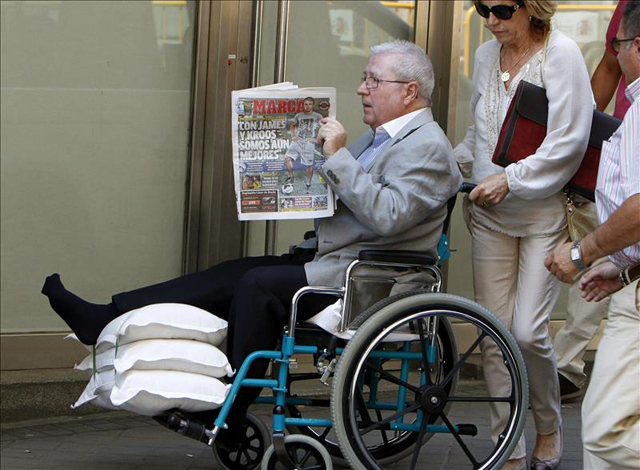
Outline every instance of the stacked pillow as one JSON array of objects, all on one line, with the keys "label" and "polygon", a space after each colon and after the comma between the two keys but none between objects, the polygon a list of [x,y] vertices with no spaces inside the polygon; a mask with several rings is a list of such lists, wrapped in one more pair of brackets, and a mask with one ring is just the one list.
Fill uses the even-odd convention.
[{"label": "stacked pillow", "polygon": [[81,370],[89,370],[93,372],[89,383],[73,408],[89,403],[106,408],[126,410],[153,417],[174,407],[187,411],[202,411],[219,407],[224,402],[230,386],[221,381],[222,377],[234,375],[226,356],[217,348],[226,338],[227,322],[199,308],[181,304],[156,304],[131,311],[115,319],[104,328],[90,354],[74,368]]}]

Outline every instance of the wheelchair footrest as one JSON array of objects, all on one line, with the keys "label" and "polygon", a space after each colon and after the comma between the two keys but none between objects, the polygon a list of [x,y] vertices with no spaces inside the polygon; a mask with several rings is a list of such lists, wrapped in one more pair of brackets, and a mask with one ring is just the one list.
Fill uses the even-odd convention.
[{"label": "wheelchair footrest", "polygon": [[472,424],[457,424],[456,426],[459,434],[462,435],[476,436],[478,434],[478,430],[476,425]]},{"label": "wheelchair footrest", "polygon": [[169,412],[162,415],[154,417],[153,419],[165,427],[173,431],[202,442],[207,443],[209,439],[206,433],[206,428],[201,424],[188,419],[180,414]]}]

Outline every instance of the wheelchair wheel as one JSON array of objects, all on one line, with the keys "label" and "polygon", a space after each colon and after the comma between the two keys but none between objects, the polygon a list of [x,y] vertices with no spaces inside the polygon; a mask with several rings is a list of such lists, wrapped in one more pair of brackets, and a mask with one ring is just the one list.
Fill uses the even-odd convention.
[{"label": "wheelchair wheel", "polygon": [[[303,470],[332,470],[333,468],[331,457],[326,449],[316,440],[310,437],[302,435],[289,435],[285,437],[285,447],[290,458],[295,465],[296,469]],[[287,468],[283,464],[279,462],[273,445],[271,445],[267,450],[262,461],[261,470],[278,470]]]},{"label": "wheelchair wheel", "polygon": [[[425,460],[435,467],[445,468],[449,465],[456,468],[499,469],[509,457],[522,432],[528,403],[528,383],[523,359],[515,341],[507,329],[490,312],[474,302],[456,296],[418,291],[398,295],[385,300],[372,307],[343,352],[334,377],[331,399],[332,417],[340,448],[350,467],[357,469],[382,469],[385,465],[370,449],[385,446],[390,438],[404,432],[411,436],[409,451],[403,454],[412,457],[408,468],[423,468]],[[491,396],[483,382],[460,379],[455,389],[450,385],[462,368],[470,368],[481,343],[495,345],[502,355],[510,381],[510,392],[505,396]],[[434,345],[429,332],[442,323],[455,325],[461,355],[456,358],[446,374],[436,377],[423,371],[432,371],[432,353],[425,345]],[[372,392],[365,387],[368,376],[376,376],[390,391],[386,407],[374,414],[365,406]],[[404,344],[402,351],[419,351],[419,366],[403,371],[391,362],[380,365],[380,357],[394,357],[399,344]],[[508,420],[495,439],[491,440],[489,420],[495,406],[508,410]],[[430,433],[429,446],[425,444]]]},{"label": "wheelchair wheel", "polygon": [[[369,453],[382,465],[387,465],[402,459],[412,452],[417,435],[408,431],[402,431],[388,435],[386,440],[379,442],[372,442],[368,449]],[[450,372],[457,358],[457,350],[453,331],[448,321],[443,321],[438,324],[435,360],[430,364],[429,371],[433,380],[437,381]],[[348,466],[340,448],[336,434],[333,429],[296,426],[292,431],[311,437],[321,443],[331,456],[334,464],[341,466]],[[326,400],[326,413],[322,412],[320,407],[315,408],[287,405],[286,410],[290,416],[297,417],[330,418],[329,400]],[[377,311],[376,307],[389,300],[385,299],[361,314],[352,322],[352,327],[356,328],[367,320],[371,315]],[[370,391],[378,379],[368,375],[363,382],[363,387]],[[455,389],[457,381],[457,372],[451,381],[446,387],[448,393]],[[291,375],[293,382],[288,385],[289,390],[295,390],[295,375]],[[435,416],[430,416],[430,423],[433,424],[439,419]],[[379,362],[384,366],[389,360],[383,359]],[[424,437],[425,442],[431,437],[430,433]],[[383,394],[388,393],[385,389],[377,392]],[[376,410],[371,410],[372,413],[381,413]],[[318,380],[317,376],[314,380]]]},{"label": "wheelchair wheel", "polygon": [[247,429],[242,443],[237,452],[230,452],[214,445],[213,450],[214,457],[217,462],[222,468],[230,470],[251,470],[259,466],[267,449],[271,443],[271,435],[269,430],[265,424],[255,415],[248,413],[246,417],[247,421]]}]

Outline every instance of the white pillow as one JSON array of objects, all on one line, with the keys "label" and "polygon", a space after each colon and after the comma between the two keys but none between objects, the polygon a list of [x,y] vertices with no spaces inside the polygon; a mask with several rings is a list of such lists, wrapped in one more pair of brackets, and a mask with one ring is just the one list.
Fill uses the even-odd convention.
[{"label": "white pillow", "polygon": [[72,340],[77,342],[89,351],[93,351],[93,345],[88,345],[81,342],[76,335],[76,334],[73,333],[68,335],[63,338],[65,340]]},{"label": "white pillow", "polygon": [[111,393],[110,400],[113,406],[147,416],[154,416],[172,408],[176,408],[186,411],[201,411],[218,408],[222,405],[231,386],[223,383],[217,379],[203,375],[174,371],[138,371],[132,370],[116,376],[116,383]]},{"label": "white pillow", "polygon": [[204,310],[184,304],[166,303],[151,305],[128,312],[116,318],[105,327],[98,338],[96,345],[97,352],[101,353],[112,347],[148,339],[185,339],[198,341],[218,346],[226,337],[228,325],[226,321]]},{"label": "white pillow", "polygon": [[233,371],[226,356],[216,347],[210,344],[191,340],[159,339],[138,341],[114,348],[110,348],[103,352],[95,355],[95,361],[93,353],[86,357],[80,364],[74,367],[78,370],[93,370],[99,372],[115,368],[116,372],[123,373],[129,370],[171,370],[194,373],[214,377],[233,376]]},{"label": "white pillow", "polygon": [[78,400],[70,407],[74,409],[86,403],[90,403],[97,406],[110,409],[118,409],[111,403],[110,398],[111,392],[115,384],[115,370],[111,369],[103,372],[94,373]]}]

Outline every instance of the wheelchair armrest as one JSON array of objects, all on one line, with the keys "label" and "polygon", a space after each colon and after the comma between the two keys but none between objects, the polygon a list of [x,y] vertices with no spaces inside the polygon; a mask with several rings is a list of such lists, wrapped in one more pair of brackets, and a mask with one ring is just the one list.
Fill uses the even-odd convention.
[{"label": "wheelchair armrest", "polygon": [[437,260],[434,256],[421,252],[416,251],[398,250],[364,250],[359,252],[359,261],[386,262],[404,264],[425,265],[436,265]]}]

